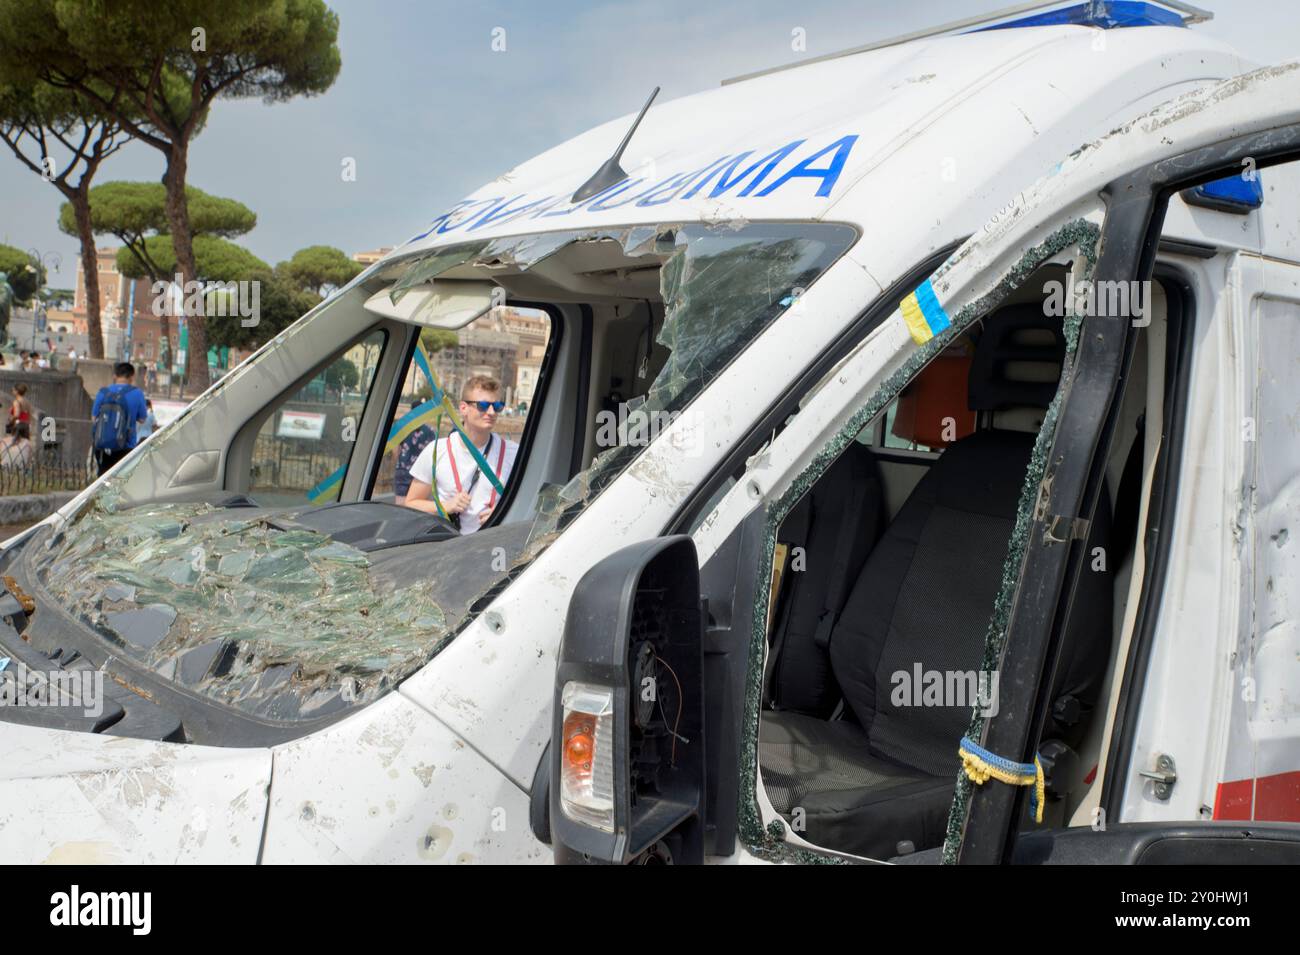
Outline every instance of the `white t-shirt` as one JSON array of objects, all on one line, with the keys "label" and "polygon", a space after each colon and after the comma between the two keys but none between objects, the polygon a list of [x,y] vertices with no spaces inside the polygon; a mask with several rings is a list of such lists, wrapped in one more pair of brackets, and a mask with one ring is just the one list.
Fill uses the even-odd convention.
[{"label": "white t-shirt", "polygon": [[[426,445],[410,469],[412,479],[432,486],[432,493],[444,502],[458,493],[457,476],[460,490],[468,490],[471,504],[460,516],[460,531],[462,535],[476,532],[480,526],[479,514],[488,506],[499,501],[500,496],[485,475],[481,473],[470,451],[459,434],[454,434]],[[503,486],[508,481],[518,450],[518,444],[493,433],[486,445],[479,448]],[[437,479],[435,484],[432,471],[435,448],[437,456]]]}]

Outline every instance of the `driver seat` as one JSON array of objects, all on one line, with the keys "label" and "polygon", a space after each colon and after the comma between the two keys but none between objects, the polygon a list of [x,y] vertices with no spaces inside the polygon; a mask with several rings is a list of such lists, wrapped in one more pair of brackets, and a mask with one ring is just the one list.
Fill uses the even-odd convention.
[{"label": "driver seat", "polygon": [[[844,718],[830,721],[802,714],[768,710],[761,717],[759,752],[761,779],[771,802],[786,819],[803,823],[802,837],[817,845],[872,858],[890,858],[904,840],[921,850],[941,845],[960,763],[956,751],[971,717],[972,705],[918,705],[922,688],[907,686],[927,671],[979,671],[993,605],[1002,586],[1005,560],[1036,435],[1030,432],[986,429],[956,441],[944,451],[914,489],[866,561],[830,637],[829,652],[833,674],[844,695]],[[1015,306],[988,317],[970,371],[968,402],[972,412],[1048,407],[1056,388],[1055,381],[1014,381],[1008,376],[1030,365],[1055,364],[1058,375],[1065,348],[1060,321],[1047,320],[1038,306]],[[1043,734],[1076,746],[1096,699],[1110,644],[1112,591],[1109,573],[1084,571],[1080,579],[1058,666],[1053,700],[1069,706],[1056,706]],[[1111,524],[1109,494],[1102,489],[1087,547],[1108,546]]]}]

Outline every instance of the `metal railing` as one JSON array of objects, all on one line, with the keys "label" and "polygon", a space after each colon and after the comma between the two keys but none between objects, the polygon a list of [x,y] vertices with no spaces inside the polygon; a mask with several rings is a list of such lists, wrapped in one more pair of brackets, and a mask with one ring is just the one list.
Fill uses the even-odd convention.
[{"label": "metal railing", "polygon": [[251,491],[271,489],[308,492],[343,464],[351,449],[350,445],[336,446],[328,440],[319,441],[320,447],[313,447],[307,442],[300,439],[286,439],[264,433],[258,435],[255,440],[252,460]]},{"label": "metal railing", "polygon": [[70,464],[62,460],[57,449],[47,449],[36,445],[27,451],[15,450],[16,446],[0,447],[0,497],[31,494],[39,494],[55,491],[80,491],[98,477],[98,467],[92,456],[81,462]]},{"label": "metal railing", "polygon": [[[76,454],[70,461],[68,450],[56,443],[42,444],[39,440],[26,446],[0,444],[0,497],[27,494],[81,490],[98,477],[98,468],[93,453],[87,452],[83,460]],[[344,455],[350,448],[329,448],[314,452],[297,447],[297,443],[276,438],[272,435],[259,435],[255,443],[253,489],[268,488],[307,492],[344,463]],[[392,493],[393,487],[395,453],[384,455],[375,483],[374,494]],[[522,430],[523,419],[503,419],[497,431],[517,441]],[[449,426],[444,422],[443,434],[449,433]]]}]

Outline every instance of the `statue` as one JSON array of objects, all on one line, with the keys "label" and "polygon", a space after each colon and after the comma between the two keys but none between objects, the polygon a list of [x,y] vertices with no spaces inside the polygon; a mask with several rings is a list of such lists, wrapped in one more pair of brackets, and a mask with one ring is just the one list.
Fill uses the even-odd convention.
[{"label": "statue", "polygon": [[7,278],[7,273],[0,271],[0,342],[6,341],[9,322],[15,297],[15,293]]}]

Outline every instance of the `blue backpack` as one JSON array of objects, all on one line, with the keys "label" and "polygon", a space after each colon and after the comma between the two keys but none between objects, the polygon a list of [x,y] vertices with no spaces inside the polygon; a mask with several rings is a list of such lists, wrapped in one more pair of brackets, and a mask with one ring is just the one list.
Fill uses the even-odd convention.
[{"label": "blue backpack", "polygon": [[129,386],[116,392],[110,387],[105,389],[105,393],[93,426],[93,441],[95,450],[114,451],[126,450],[129,446],[131,419],[125,397],[134,390],[134,386]]}]

